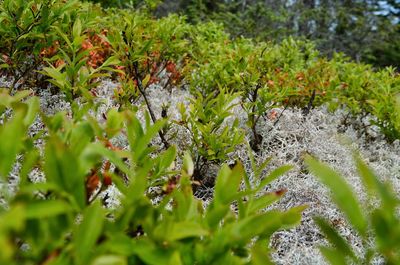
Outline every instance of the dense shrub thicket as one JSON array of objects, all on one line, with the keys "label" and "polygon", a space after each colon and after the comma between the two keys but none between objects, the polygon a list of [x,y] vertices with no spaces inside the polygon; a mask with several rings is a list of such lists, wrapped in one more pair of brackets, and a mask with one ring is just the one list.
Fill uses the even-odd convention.
[{"label": "dense shrub thicket", "polygon": [[[305,116],[313,106],[327,104],[331,109],[346,108],[351,116],[371,114],[376,118],[371,122],[377,125],[390,142],[400,138],[400,76],[391,68],[375,71],[368,65],[354,63],[338,53],[329,60],[319,55],[311,42],[286,39],[280,45],[243,38],[231,39],[220,24],[212,22],[194,25],[186,23],[183,17],[173,15],[155,20],[143,9],[139,11],[115,9],[103,10],[100,6],[78,1],[44,0],[27,1],[3,0],[0,4],[0,65],[2,73],[13,78],[12,86],[2,89],[0,96],[0,139],[7,139],[0,147],[0,177],[6,180],[16,160],[21,166],[19,171],[20,183],[17,195],[3,198],[8,206],[0,210],[0,262],[7,264],[267,264],[269,257],[268,243],[271,235],[276,230],[293,226],[300,221],[303,205],[284,211],[264,209],[282,196],[284,191],[265,193],[262,188],[291,168],[286,166],[277,169],[268,176],[260,175],[266,164],[253,167],[261,181],[256,185],[249,180],[240,163],[234,166],[223,165],[215,182],[215,192],[212,202],[206,207],[191,194],[198,181],[202,181],[202,169],[209,164],[222,165],[237,145],[244,143],[244,135],[249,132],[249,153],[258,152],[262,138],[256,127],[268,110],[278,106],[303,108]],[[394,212],[399,199],[389,196],[380,182],[359,161],[361,173],[372,192],[378,191],[386,203],[372,215],[371,229],[376,232],[377,249],[368,250],[365,260],[380,252],[392,265],[399,261],[397,220]],[[161,84],[166,90],[176,86],[193,93],[189,109],[179,104],[181,120],[171,121],[164,115],[157,118],[147,98],[146,89],[153,84]],[[340,179],[323,166],[308,158],[310,166],[317,174],[329,175],[326,181],[356,229],[364,236],[369,225],[366,217],[356,217],[343,202],[350,199],[353,207],[359,207],[350,191],[340,192],[341,181],[332,182],[330,177]],[[120,106],[104,114],[107,122],[99,123],[91,113],[97,108],[95,88],[105,76],[121,83],[114,95]],[[33,87],[40,89],[50,85],[54,93],[62,93],[71,105],[71,117],[62,111],[51,117],[40,112],[39,101],[28,89]],[[172,122],[191,132],[191,143],[186,150],[179,150],[169,142],[168,131]],[[123,195],[120,208],[112,209],[103,208],[97,194],[114,183]],[[324,249],[324,254],[334,262],[333,254],[341,251],[350,258],[361,262],[323,220],[321,226],[331,239],[336,249]],[[246,111],[248,130],[239,129],[237,120],[230,123],[226,122],[234,105],[239,105]],[[148,110],[144,125],[135,116],[138,98],[143,98]],[[126,151],[112,145],[112,139],[119,134],[125,135],[130,145]],[[31,183],[28,176],[32,169],[44,171],[46,183]],[[29,127],[38,116],[43,123],[43,131],[33,136],[29,134]],[[393,242],[381,241],[384,237],[383,228],[394,235]],[[158,204],[152,201],[154,187],[160,187]],[[177,171],[173,164],[182,158],[183,168]],[[155,138],[160,139],[160,145],[153,144]]]},{"label": "dense shrub thicket", "polygon": [[242,0],[148,0],[90,0],[100,3],[105,7],[117,6],[122,7],[151,7],[152,13],[159,17],[165,16],[171,13],[177,13],[185,15],[190,23],[204,22],[212,20],[222,23],[227,31],[234,37],[241,36],[279,42],[290,36],[297,38],[309,39],[314,41],[319,51],[325,55],[332,55],[336,52],[344,52],[353,59],[371,63],[376,67],[391,66],[399,67],[399,34],[400,2],[396,0],[355,0],[351,1],[343,0]]}]

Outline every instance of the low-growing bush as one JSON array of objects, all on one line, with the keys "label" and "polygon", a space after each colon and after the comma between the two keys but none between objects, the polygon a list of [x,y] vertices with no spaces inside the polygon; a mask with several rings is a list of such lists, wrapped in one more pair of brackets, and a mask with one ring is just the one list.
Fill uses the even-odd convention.
[{"label": "low-growing bush", "polygon": [[96,86],[98,78],[109,76],[109,72],[114,70],[110,67],[119,64],[118,59],[114,56],[110,56],[110,44],[106,41],[96,34],[90,38],[87,34],[83,34],[82,21],[78,18],[74,22],[71,34],[64,34],[60,28],[54,27],[55,31],[60,35],[64,45],[58,48],[59,52],[49,59],[50,64],[49,67],[45,67],[39,72],[49,77],[49,82],[56,86],[66,95],[66,99],[71,103],[77,96],[84,96],[87,100],[93,97],[89,90]]},{"label": "low-growing bush", "polygon": [[68,1],[52,0],[26,1],[13,1],[5,0],[0,3],[0,55],[0,69],[5,69],[12,74],[14,81],[11,87],[14,89],[18,82],[25,82],[43,63],[43,58],[51,56],[58,52],[58,41],[60,37],[54,29],[54,27],[60,28],[62,32],[70,31],[70,27],[81,14],[85,14],[86,21],[93,20],[94,16],[88,15],[98,13],[89,5],[85,5],[76,0]]},{"label": "low-growing bush", "polygon": [[[43,116],[48,133],[44,138],[46,142],[44,153],[27,160],[21,170],[26,173],[35,168],[44,172],[46,182],[32,183],[26,174],[21,174],[21,181],[16,194],[7,201],[7,210],[1,208],[0,215],[1,220],[0,259],[3,264],[196,264],[264,264],[269,261],[268,250],[269,238],[276,230],[296,225],[300,220],[304,206],[295,207],[286,211],[264,209],[282,196],[285,191],[265,192],[263,187],[291,168],[286,167],[278,168],[256,185],[252,185],[240,162],[232,169],[224,164],[218,174],[213,198],[206,208],[192,193],[192,180],[194,165],[188,153],[184,154],[182,171],[174,171],[171,167],[176,157],[175,146],[161,153],[149,144],[165,123],[161,120],[152,125],[148,116],[145,130],[131,111],[119,113],[112,110],[107,114],[110,120],[103,124],[94,124],[89,116],[77,121],[69,118],[61,112],[52,117]],[[9,144],[1,146],[1,153],[5,158],[1,164],[2,181],[6,181],[8,173],[18,154],[27,152],[30,148],[22,148],[22,140],[26,139],[26,129],[38,113],[37,98],[33,97],[25,103],[19,103],[13,110],[14,118],[4,121],[0,131],[0,135],[7,136]],[[98,194],[114,183],[121,193],[119,208],[105,208]],[[121,132],[125,132],[129,142],[129,150],[119,150],[108,141]],[[5,96],[0,105],[7,109],[27,94],[19,94],[15,97]],[[166,181],[158,196],[158,203],[152,202],[154,188],[158,187],[162,178]],[[9,134],[17,127],[26,128],[13,136]],[[244,188],[239,188],[243,180],[246,184]]]},{"label": "low-growing bush", "polygon": [[203,180],[202,176],[209,163],[221,164],[225,161],[230,153],[234,151],[237,146],[243,142],[244,134],[238,127],[238,120],[236,117],[231,124],[227,124],[226,119],[232,115],[231,110],[235,105],[233,101],[238,98],[238,94],[228,92],[221,90],[216,93],[211,94],[204,98],[199,92],[197,97],[191,100],[190,108],[188,114],[183,103],[178,106],[181,115],[181,119],[177,121],[178,125],[182,126],[188,130],[191,136],[191,145],[189,149],[195,158],[194,179],[199,180]]},{"label": "low-growing bush", "polygon": [[[377,118],[376,124],[391,142],[399,137],[398,117],[395,113],[397,98],[400,90],[399,77],[392,68],[375,72],[371,66],[349,62],[343,55],[336,55],[330,60],[321,58],[311,42],[288,39],[279,44],[265,43],[242,38],[232,40],[221,25],[212,22],[194,25],[187,24],[183,17],[172,15],[158,20],[151,18],[147,12],[128,10],[111,9],[105,11],[92,4],[73,1],[52,0],[48,3],[31,1],[26,5],[19,1],[3,1],[0,6],[2,26],[1,33],[1,66],[15,77],[13,87],[24,77],[25,82],[36,82],[41,78],[28,78],[29,74],[42,67],[44,58],[56,68],[47,67],[41,73],[52,74],[51,82],[68,87],[63,90],[68,95],[89,90],[78,88],[85,82],[91,87],[96,86],[96,78],[116,72],[122,87],[116,91],[116,96],[126,109],[141,96],[145,97],[145,90],[150,85],[156,83],[166,87],[187,85],[195,97],[199,90],[204,98],[221,89],[242,93],[242,104],[248,115],[248,124],[252,133],[253,147],[256,151],[262,139],[256,129],[258,120],[271,108],[278,106],[290,107],[295,106],[304,108],[306,114],[313,106],[327,103],[333,108],[345,105],[354,115],[371,114]],[[153,121],[159,119],[154,115],[148,103],[149,110]],[[25,58],[32,58],[33,64],[24,62]],[[55,81],[61,78],[65,81]]]}]

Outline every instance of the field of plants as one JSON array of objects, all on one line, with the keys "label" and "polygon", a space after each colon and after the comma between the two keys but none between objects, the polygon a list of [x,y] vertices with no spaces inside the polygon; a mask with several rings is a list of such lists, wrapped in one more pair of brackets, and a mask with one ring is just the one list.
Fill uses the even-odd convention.
[{"label": "field of plants", "polygon": [[341,53],[328,58],[320,54],[312,42],[288,38],[278,44],[229,35],[222,24],[211,22],[189,24],[185,17],[173,14],[160,18],[153,17],[146,5],[136,9],[104,8],[97,4],[73,0],[0,0],[0,264],[85,265],[178,264],[400,264],[400,76],[395,68],[374,69],[371,65],[354,62]]}]

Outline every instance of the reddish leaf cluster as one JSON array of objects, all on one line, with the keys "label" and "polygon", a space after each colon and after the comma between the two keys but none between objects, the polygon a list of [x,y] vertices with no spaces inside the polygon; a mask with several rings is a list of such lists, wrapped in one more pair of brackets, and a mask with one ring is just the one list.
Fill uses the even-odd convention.
[{"label": "reddish leaf cluster", "polygon": [[40,57],[46,58],[50,58],[54,56],[57,52],[60,46],[59,41],[54,41],[52,45],[50,47],[42,48],[40,52]]},{"label": "reddish leaf cluster", "polygon": [[[324,97],[328,93],[326,92],[331,84],[331,77],[332,73],[327,69],[324,68],[323,61],[321,63],[304,71],[300,71],[295,73],[284,71],[280,68],[276,68],[274,71],[274,76],[270,79],[266,79],[265,82],[269,89],[278,93],[281,88],[289,88],[291,90],[287,96],[290,97],[310,97],[314,93],[319,96]],[[283,103],[288,104],[289,100],[288,98],[283,100]]]},{"label": "reddish leaf cluster", "polygon": [[[87,201],[88,201],[97,189],[101,187],[101,191],[107,188],[108,186],[112,185],[112,179],[110,171],[111,164],[108,160],[104,162],[102,169],[98,168],[93,168],[90,173],[86,179],[86,184],[85,182]],[[110,141],[104,139],[104,143],[106,147],[112,150],[119,150],[119,148],[112,145]]]},{"label": "reddish leaf cluster", "polygon": [[172,176],[164,186],[163,189],[164,194],[169,194],[174,191],[179,181],[180,177],[180,175],[176,175],[178,176]]},{"label": "reddish leaf cluster", "polygon": [[98,170],[96,169],[92,169],[90,174],[87,178],[85,188],[86,186],[86,198],[88,202],[90,198],[94,192],[99,186],[100,182],[100,179],[98,175]]},{"label": "reddish leaf cluster", "polygon": [[60,66],[65,64],[65,61],[61,59],[58,59],[54,64],[54,65],[56,68],[60,67]]},{"label": "reddish leaf cluster", "polygon": [[[86,186],[86,198],[88,202],[89,200],[94,193],[100,186],[102,191],[103,190],[112,184],[112,180],[110,172],[109,174],[110,162],[106,161],[103,170],[96,169],[92,169],[90,174],[89,175],[86,179],[85,188]],[[102,176],[102,180],[101,182],[101,178]]]},{"label": "reddish leaf cluster", "polygon": [[179,71],[178,71],[175,63],[171,61],[168,61],[166,65],[166,70],[170,75],[170,79],[171,79],[173,84],[175,84],[181,79],[181,75]]},{"label": "reddish leaf cluster", "polygon": [[160,52],[158,51],[153,51],[152,53],[151,51],[149,58],[144,61],[143,64],[143,68],[148,69],[146,70],[150,72],[150,79],[148,83],[148,84],[152,84],[160,82],[160,78],[157,77],[158,71],[160,67],[160,61],[159,63],[160,57]]},{"label": "reddish leaf cluster", "polygon": [[118,76],[122,79],[124,79],[126,75],[125,71],[124,73],[125,67],[126,66],[122,66],[116,65],[115,64],[114,69],[119,70],[119,72],[117,72]]},{"label": "reddish leaf cluster", "polygon": [[278,116],[278,112],[276,110],[272,110],[268,113],[267,118],[270,120],[276,120],[277,116]]},{"label": "reddish leaf cluster", "polygon": [[100,35],[96,33],[90,32],[88,32],[89,37],[84,40],[82,44],[82,49],[85,50],[89,50],[89,57],[87,61],[87,65],[91,67],[96,68],[103,64],[106,59],[110,56],[111,52],[111,46],[109,42],[104,39],[107,35],[107,30],[103,29]]},{"label": "reddish leaf cluster", "polygon": [[7,64],[11,66],[12,65],[12,61],[10,57],[5,54],[1,54],[3,55],[1,57],[3,61]]}]

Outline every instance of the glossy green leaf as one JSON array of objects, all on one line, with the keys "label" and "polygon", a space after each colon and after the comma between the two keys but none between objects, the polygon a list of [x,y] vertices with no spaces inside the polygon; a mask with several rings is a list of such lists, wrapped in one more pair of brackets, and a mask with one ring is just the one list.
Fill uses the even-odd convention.
[{"label": "glossy green leaf", "polygon": [[110,56],[110,57],[106,59],[106,60],[102,65],[102,67],[106,66],[117,65],[121,62],[120,61],[117,56]]}]

